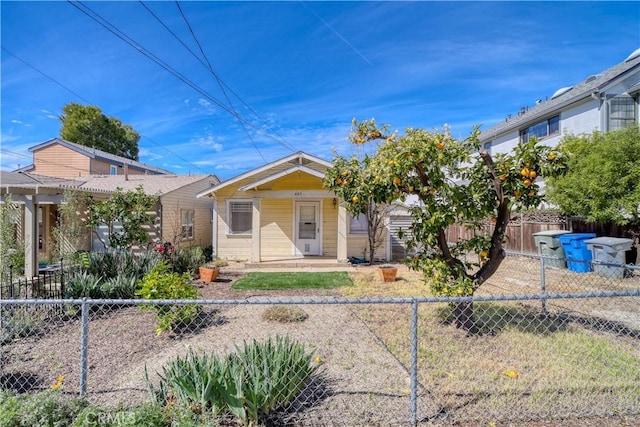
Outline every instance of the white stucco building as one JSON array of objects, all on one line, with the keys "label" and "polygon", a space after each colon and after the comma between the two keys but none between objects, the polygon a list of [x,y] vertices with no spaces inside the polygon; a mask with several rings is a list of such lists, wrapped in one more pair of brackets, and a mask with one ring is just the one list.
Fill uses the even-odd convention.
[{"label": "white stucco building", "polygon": [[508,116],[504,121],[482,132],[480,138],[485,149],[493,153],[511,152],[519,141],[526,141],[530,136],[535,136],[549,146],[556,146],[565,135],[589,133],[596,131],[606,132],[624,127],[632,123],[639,123],[640,99],[640,49],[636,49],[622,62],[600,73],[590,75],[582,81],[566,87],[559,88],[552,96],[530,108],[523,107],[517,114]]}]

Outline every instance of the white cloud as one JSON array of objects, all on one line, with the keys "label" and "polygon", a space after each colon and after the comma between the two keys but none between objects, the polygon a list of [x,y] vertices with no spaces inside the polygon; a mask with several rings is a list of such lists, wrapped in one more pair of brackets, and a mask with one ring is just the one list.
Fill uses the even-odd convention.
[{"label": "white cloud", "polygon": [[223,150],[223,145],[215,140],[213,135],[211,133],[205,137],[196,138],[191,140],[190,142],[200,146],[204,146],[210,148],[212,148],[215,152],[219,152]]}]

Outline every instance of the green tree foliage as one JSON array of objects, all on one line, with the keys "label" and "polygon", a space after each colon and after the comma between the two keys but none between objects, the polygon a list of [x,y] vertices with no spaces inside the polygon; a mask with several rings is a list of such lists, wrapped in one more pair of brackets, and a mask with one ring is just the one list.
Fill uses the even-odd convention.
[{"label": "green tree foliage", "polygon": [[[87,225],[99,239],[105,247],[120,248],[129,248],[134,245],[146,243],[149,239],[148,233],[143,227],[152,223],[155,217],[149,212],[155,210],[158,198],[144,194],[142,186],[138,186],[135,191],[123,192],[121,188],[117,188],[115,193],[108,199],[104,201],[96,202],[91,194],[87,199],[88,213]],[[96,228],[104,224],[107,228],[107,239],[102,239]]]},{"label": "green tree foliage", "polygon": [[386,194],[380,187],[383,183],[375,180],[376,171],[369,166],[373,158],[366,153],[361,159],[354,155],[348,159],[343,156],[336,155],[333,160],[333,166],[326,171],[323,183],[324,187],[333,191],[343,202],[342,204],[354,218],[363,213],[367,221],[367,227],[369,263],[373,265],[376,249],[383,243],[385,214],[388,210]]},{"label": "green tree foliage", "polygon": [[60,137],[64,139],[84,146],[96,148],[103,151],[134,160],[138,160],[139,151],[138,146],[140,136],[129,124],[124,124],[118,119],[114,117],[109,117],[102,113],[101,109],[95,106],[70,103],[63,107],[62,114],[59,118],[62,124],[60,131]]},{"label": "green tree foliage", "polygon": [[[374,140],[378,141],[378,150],[365,164],[368,176],[367,180],[335,180],[329,188],[349,187],[336,192],[347,203],[359,204],[360,199],[348,200],[349,196],[361,193],[377,202],[389,203],[395,199],[403,199],[409,195],[416,195],[422,204],[411,209],[412,224],[406,235],[407,246],[418,254],[409,261],[411,267],[424,273],[435,294],[450,296],[471,295],[494,274],[505,257],[503,243],[512,210],[537,207],[543,199],[536,179],[562,172],[564,165],[564,156],[559,152],[538,144],[535,139],[517,146],[512,153],[493,156],[481,148],[478,128],[474,129],[468,138],[458,141],[445,131],[441,132],[407,128],[404,135],[388,134],[385,126],[378,126],[373,119],[358,123],[355,119],[349,139],[352,143],[361,144]],[[470,330],[475,329],[472,306],[469,302],[455,305],[454,316],[456,325]],[[452,243],[447,241],[445,230],[454,223],[469,229],[471,237]],[[482,236],[482,224],[490,217],[495,226],[490,236]],[[478,257],[469,257],[469,253],[475,253]]]},{"label": "green tree foliage", "polygon": [[568,154],[568,169],[566,174],[548,180],[548,195],[550,200],[556,204],[566,213],[583,217],[588,221],[612,222],[618,225],[631,225],[640,226],[640,129],[636,126],[605,133],[595,132],[591,135],[569,136],[562,141],[560,147]]}]

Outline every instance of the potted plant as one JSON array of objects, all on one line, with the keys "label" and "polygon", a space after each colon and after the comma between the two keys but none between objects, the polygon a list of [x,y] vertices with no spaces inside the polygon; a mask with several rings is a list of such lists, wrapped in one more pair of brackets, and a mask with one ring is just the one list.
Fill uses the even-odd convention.
[{"label": "potted plant", "polygon": [[380,266],[378,270],[381,278],[384,282],[394,282],[396,279],[397,271],[397,267],[390,265],[382,265],[384,266]]},{"label": "potted plant", "polygon": [[229,264],[226,261],[221,259],[216,259],[216,260],[203,265],[199,267],[199,271],[200,279],[201,280],[208,283],[215,281],[218,275],[220,268]]}]

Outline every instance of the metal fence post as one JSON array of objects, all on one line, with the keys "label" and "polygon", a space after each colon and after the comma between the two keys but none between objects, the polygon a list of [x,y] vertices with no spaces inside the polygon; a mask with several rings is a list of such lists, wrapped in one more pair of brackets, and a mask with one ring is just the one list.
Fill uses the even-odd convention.
[{"label": "metal fence post", "polygon": [[412,303],[411,332],[411,367],[410,374],[411,414],[411,425],[416,427],[417,423],[417,366],[418,344],[418,301],[414,299]]},{"label": "metal fence post", "polygon": [[[541,294],[545,296],[546,296],[547,292],[546,291],[546,286],[545,263],[545,259],[542,255],[540,258],[541,274],[540,272],[541,282]],[[543,314],[547,314],[547,302],[546,298],[542,298],[541,300],[542,312]]]},{"label": "metal fence post", "polygon": [[64,298],[65,276],[64,271],[64,259],[62,256],[60,259],[60,298]]},{"label": "metal fence post", "polygon": [[89,307],[87,303],[87,299],[86,297],[82,299],[81,312],[81,327],[80,360],[80,388],[79,393],[81,398],[85,396],[86,392],[87,372],[87,355],[88,335]]},{"label": "metal fence post", "polygon": [[9,277],[8,294],[8,298],[13,298],[13,265],[10,265],[9,268]]}]

